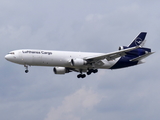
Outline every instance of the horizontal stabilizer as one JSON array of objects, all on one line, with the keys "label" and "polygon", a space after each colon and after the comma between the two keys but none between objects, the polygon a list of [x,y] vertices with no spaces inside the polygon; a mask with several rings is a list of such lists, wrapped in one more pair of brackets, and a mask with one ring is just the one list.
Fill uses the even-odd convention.
[{"label": "horizontal stabilizer", "polygon": [[131,61],[139,61],[145,58],[154,53],[155,52],[151,52],[147,53],[138,57],[135,58],[130,60]]}]

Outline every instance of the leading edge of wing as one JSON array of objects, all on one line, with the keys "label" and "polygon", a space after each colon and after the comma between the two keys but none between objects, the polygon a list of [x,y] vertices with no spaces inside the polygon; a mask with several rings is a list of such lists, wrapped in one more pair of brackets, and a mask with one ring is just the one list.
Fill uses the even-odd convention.
[{"label": "leading edge of wing", "polygon": [[126,54],[126,52],[128,52],[138,48],[140,48],[140,46],[134,46],[136,47],[132,47],[125,49],[113,52],[98,56],[93,56],[84,58],[84,60],[86,60],[92,62],[99,61],[100,60],[107,59],[108,61],[113,60],[119,57],[125,56]]}]

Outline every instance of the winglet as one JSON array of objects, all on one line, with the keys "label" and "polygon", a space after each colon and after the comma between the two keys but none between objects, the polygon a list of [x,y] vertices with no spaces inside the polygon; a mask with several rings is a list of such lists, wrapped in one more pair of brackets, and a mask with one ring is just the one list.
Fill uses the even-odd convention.
[{"label": "winglet", "polygon": [[141,46],[143,46],[145,41],[145,39],[147,32],[141,32],[133,41],[128,47]]}]

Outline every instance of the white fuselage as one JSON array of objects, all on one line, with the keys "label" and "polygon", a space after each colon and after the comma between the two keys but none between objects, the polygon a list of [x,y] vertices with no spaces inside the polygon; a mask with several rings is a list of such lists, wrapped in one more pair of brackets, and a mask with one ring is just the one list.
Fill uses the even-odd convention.
[{"label": "white fuselage", "polygon": [[[18,50],[12,51],[4,57],[8,60],[15,63],[24,65],[37,66],[57,66],[62,67],[77,68],[77,66],[73,66],[71,63],[71,59],[83,58],[81,59],[83,59],[89,56],[90,57],[98,56],[103,55],[105,54],[103,53],[98,53],[82,52],[78,52],[60,51],[43,50],[27,49],[21,49],[23,50]],[[112,61],[107,61],[106,59],[102,60],[99,61],[94,64],[94,67],[97,68],[108,69],[112,67],[118,60],[120,58],[118,58]],[[87,68],[91,67],[90,65],[84,66],[78,66],[78,68]]]}]

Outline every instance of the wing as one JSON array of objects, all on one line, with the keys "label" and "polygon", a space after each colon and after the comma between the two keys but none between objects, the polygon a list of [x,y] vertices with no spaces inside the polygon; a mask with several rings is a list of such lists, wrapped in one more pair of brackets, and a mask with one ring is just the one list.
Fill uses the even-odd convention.
[{"label": "wing", "polygon": [[99,61],[105,59],[109,60],[107,61],[113,60],[119,57],[125,56],[126,54],[126,52],[128,52],[138,48],[140,48],[140,46],[134,46],[136,47],[132,47],[125,49],[121,50],[109,53],[98,56],[93,56],[84,58],[84,60],[88,61],[90,63]]}]

